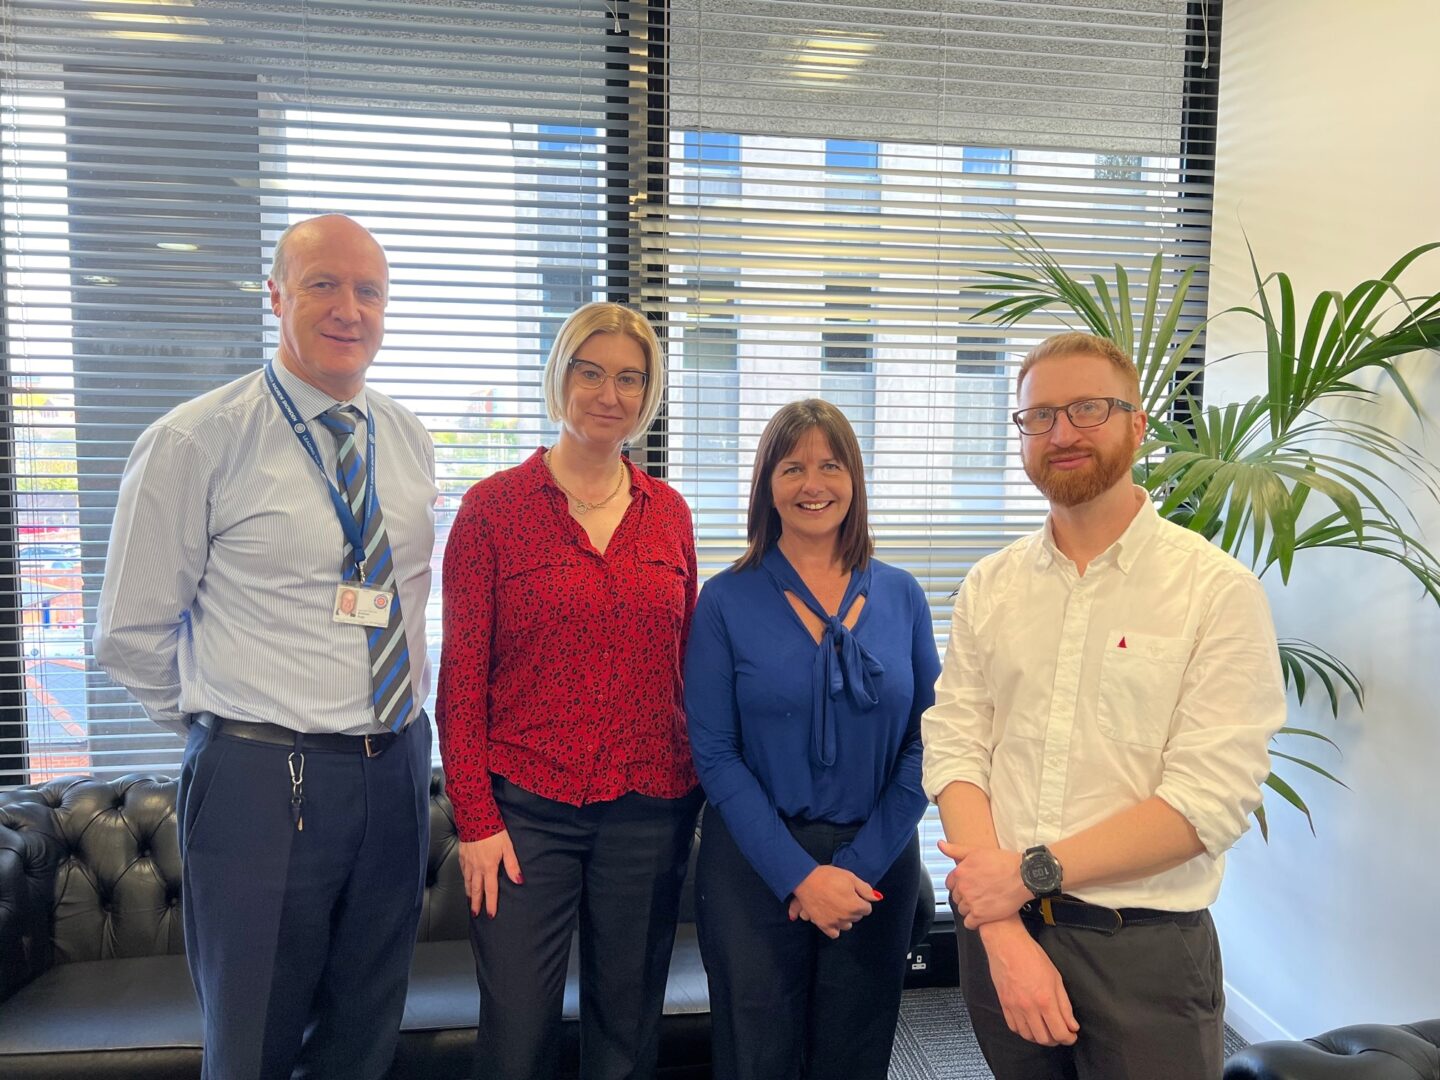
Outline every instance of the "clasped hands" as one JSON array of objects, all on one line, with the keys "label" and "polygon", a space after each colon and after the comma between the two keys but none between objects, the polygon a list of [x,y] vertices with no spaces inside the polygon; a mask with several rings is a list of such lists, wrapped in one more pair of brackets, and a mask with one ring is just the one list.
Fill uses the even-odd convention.
[{"label": "clasped hands", "polygon": [[946,877],[946,886],[966,928],[980,931],[998,1001],[1009,1029],[1026,1040],[1044,1046],[1074,1045],[1080,1030],[1061,976],[1046,953],[1023,926],[1016,912],[1033,896],[1020,880],[1020,854],[992,848],[968,848],[941,840],[938,848],[957,863]]},{"label": "clasped hands", "polygon": [[816,867],[796,888],[788,903],[788,915],[791,922],[799,919],[809,922],[831,939],[837,938],[873,910],[873,904],[883,899],[882,894],[852,872],[833,865],[822,865]]},{"label": "clasped hands", "polygon": [[1021,854],[993,848],[968,848],[941,840],[938,845],[942,853],[955,860],[956,865],[946,877],[946,887],[967,929],[977,930],[981,925],[1012,917],[1033,896],[1020,879]]}]

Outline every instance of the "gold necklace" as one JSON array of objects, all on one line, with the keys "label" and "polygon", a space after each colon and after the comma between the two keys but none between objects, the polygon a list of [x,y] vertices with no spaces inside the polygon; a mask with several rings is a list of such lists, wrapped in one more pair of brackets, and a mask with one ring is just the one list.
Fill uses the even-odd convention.
[{"label": "gold necklace", "polygon": [[571,502],[576,513],[582,515],[594,510],[603,508],[618,495],[622,487],[628,470],[622,460],[620,464],[620,472],[615,487],[604,499],[594,502],[588,502],[578,497],[561,483],[553,468],[550,450],[546,450],[542,459],[554,482]]}]

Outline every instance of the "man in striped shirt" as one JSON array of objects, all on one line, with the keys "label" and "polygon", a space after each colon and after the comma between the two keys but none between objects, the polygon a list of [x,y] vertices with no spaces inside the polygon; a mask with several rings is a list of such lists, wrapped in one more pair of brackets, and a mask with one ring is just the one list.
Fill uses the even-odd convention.
[{"label": "man in striped shirt", "polygon": [[[179,794],[186,948],[205,1023],[204,1074],[210,1080],[306,1076],[382,1077],[393,1056],[421,899],[427,854],[431,727],[421,708],[430,687],[425,635],[436,496],[432,440],[413,414],[364,383],[383,337],[389,275],[384,252],[370,233],[348,217],[329,215],[293,224],[278,240],[269,288],[272,311],[279,317],[279,348],[267,367],[178,406],[139,436],[121,483],[95,637],[96,660],[158,723],[187,737]],[[342,615],[341,593],[353,592],[358,604]]]}]

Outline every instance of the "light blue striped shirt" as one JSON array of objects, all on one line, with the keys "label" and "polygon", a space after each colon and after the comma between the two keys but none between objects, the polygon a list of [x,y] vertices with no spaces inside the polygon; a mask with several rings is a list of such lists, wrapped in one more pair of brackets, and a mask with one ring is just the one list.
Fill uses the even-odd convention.
[{"label": "light blue striped shirt", "polygon": [[[176,408],[140,435],[122,478],[99,606],[94,648],[99,665],[134,696],[154,722],[183,734],[186,714],[204,711],[239,720],[267,722],[306,732],[374,733],[366,629],[332,621],[336,585],[343,577],[344,536],[320,472],[297,439],[257,371]],[[363,413],[374,410],[377,489],[393,553],[417,707],[426,700],[431,680],[424,633],[435,531],[434,451],[431,437],[412,413],[377,391],[367,388],[351,402]],[[334,436],[314,419],[337,402],[276,363],[275,372],[309,426],[333,479],[337,452]],[[362,419],[356,437],[364,446],[366,423]]]}]

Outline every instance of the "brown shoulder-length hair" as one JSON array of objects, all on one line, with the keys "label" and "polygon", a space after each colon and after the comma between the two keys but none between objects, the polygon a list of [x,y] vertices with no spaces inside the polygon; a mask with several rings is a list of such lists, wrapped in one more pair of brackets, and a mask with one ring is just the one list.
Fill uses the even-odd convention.
[{"label": "brown shoulder-length hair", "polygon": [[851,477],[853,489],[852,502],[837,537],[837,553],[844,572],[865,568],[875,548],[868,524],[868,509],[861,449],[850,422],[838,408],[824,400],[812,398],[789,403],[776,412],[763,431],[757,449],[752,480],[747,526],[748,549],[734,567],[738,570],[758,568],[766,552],[779,540],[783,528],[773,500],[772,477],[779,462],[791,453],[806,432],[817,427],[825,437],[833,455]]}]

